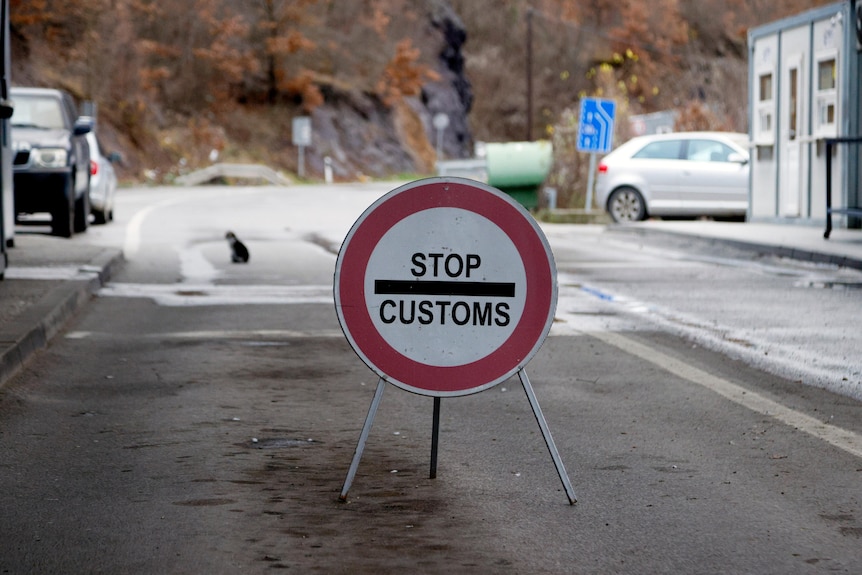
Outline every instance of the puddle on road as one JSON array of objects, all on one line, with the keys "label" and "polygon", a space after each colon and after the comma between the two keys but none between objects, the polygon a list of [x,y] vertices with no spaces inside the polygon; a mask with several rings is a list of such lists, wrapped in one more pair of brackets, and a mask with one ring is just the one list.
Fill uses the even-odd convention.
[{"label": "puddle on road", "polygon": [[204,507],[234,504],[238,501],[233,499],[223,498],[210,498],[206,499],[195,499],[183,501],[177,501],[173,502],[173,505],[195,507]]},{"label": "puddle on road", "polygon": [[308,446],[318,444],[315,440],[311,439],[268,438],[262,438],[260,439],[254,438],[249,441],[238,444],[239,446],[254,449],[276,449]]},{"label": "puddle on road", "polygon": [[190,297],[202,297],[209,295],[205,291],[197,290],[179,290],[175,292],[177,296]]}]

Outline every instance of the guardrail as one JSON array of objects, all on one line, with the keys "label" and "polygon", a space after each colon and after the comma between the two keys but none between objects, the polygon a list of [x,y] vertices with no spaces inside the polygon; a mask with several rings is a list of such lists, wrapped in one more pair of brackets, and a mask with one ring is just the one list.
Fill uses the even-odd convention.
[{"label": "guardrail", "polygon": [[828,239],[833,228],[832,221],[832,214],[840,214],[853,216],[862,218],[862,206],[851,206],[840,208],[832,208],[832,155],[833,147],[840,144],[855,144],[862,143],[862,137],[843,137],[841,138],[829,138],[825,140],[826,168],[826,227],[823,238]]},{"label": "guardrail", "polygon": [[176,183],[187,186],[200,185],[220,177],[229,177],[251,179],[262,179],[276,185],[291,185],[291,180],[267,166],[254,164],[240,164],[218,163],[197,171],[178,177]]},{"label": "guardrail", "polygon": [[436,164],[437,176],[448,176],[463,177],[487,183],[488,179],[488,174],[487,161],[483,158],[466,159],[439,161]]}]

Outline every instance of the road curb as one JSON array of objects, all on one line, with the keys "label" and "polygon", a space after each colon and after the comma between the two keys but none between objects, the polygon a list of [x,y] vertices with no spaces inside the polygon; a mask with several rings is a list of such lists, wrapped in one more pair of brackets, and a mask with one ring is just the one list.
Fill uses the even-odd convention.
[{"label": "road curb", "polygon": [[750,241],[667,230],[649,229],[641,227],[622,226],[608,226],[607,231],[611,233],[627,234],[644,237],[650,236],[698,243],[705,247],[721,245],[765,255],[769,255],[813,263],[835,265],[835,266],[862,270],[862,259],[839,254],[831,254],[818,251],[786,246]]},{"label": "road curb", "polygon": [[33,306],[11,321],[3,330],[6,335],[0,342],[0,389],[19,372],[36,352],[47,347],[50,341],[81,308],[91,299],[92,295],[108,281],[113,273],[124,261],[121,250],[105,249],[86,264],[80,267],[78,277],[64,281],[52,289]]}]

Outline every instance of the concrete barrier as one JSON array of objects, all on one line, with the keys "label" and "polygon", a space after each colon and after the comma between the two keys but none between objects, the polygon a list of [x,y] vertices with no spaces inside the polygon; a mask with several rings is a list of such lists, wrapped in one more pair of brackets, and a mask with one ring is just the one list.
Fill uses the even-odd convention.
[{"label": "concrete barrier", "polygon": [[484,143],[485,157],[436,162],[437,176],[452,176],[468,178],[483,182],[499,189],[529,209],[536,209],[539,204],[539,188],[548,176],[553,160],[553,151],[551,143],[546,141],[528,142]]},{"label": "concrete barrier", "polygon": [[288,185],[293,184],[291,180],[267,166],[255,164],[240,164],[218,163],[197,171],[178,177],[176,183],[187,186],[201,185],[221,177],[228,177],[250,179],[262,179],[276,185]]},{"label": "concrete barrier", "polygon": [[462,177],[486,183],[488,182],[487,163],[484,158],[473,158],[467,159],[438,161],[436,165],[437,175],[442,176]]}]

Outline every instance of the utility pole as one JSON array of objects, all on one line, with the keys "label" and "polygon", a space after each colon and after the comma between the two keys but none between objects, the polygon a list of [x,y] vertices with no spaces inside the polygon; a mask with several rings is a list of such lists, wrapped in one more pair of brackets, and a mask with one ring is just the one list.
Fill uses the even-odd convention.
[{"label": "utility pole", "polygon": [[527,100],[526,105],[526,141],[533,141],[533,133],[532,124],[533,112],[532,67],[533,52],[532,47],[533,9],[528,7],[526,13],[526,25],[527,29],[526,34],[526,96]]}]

